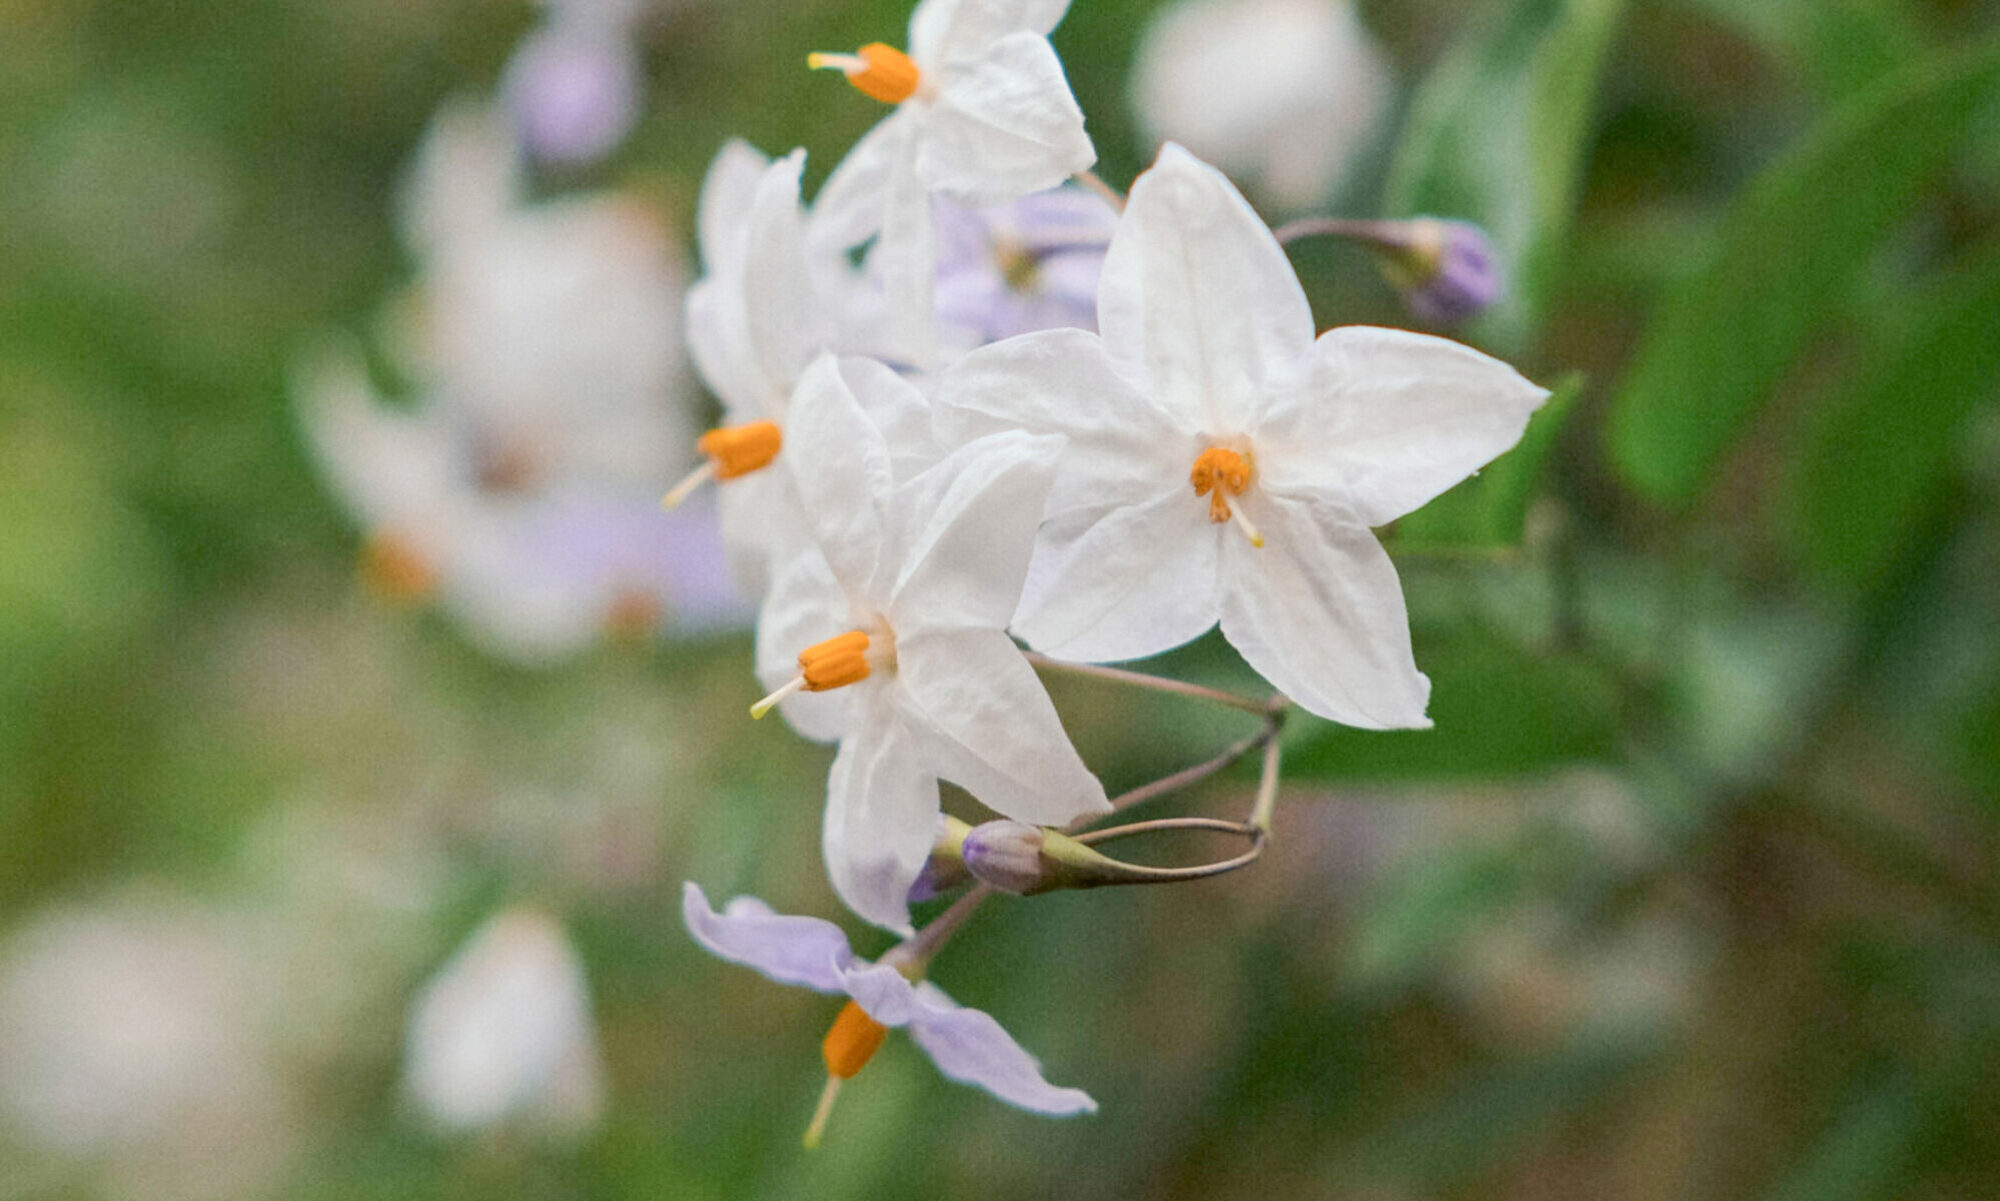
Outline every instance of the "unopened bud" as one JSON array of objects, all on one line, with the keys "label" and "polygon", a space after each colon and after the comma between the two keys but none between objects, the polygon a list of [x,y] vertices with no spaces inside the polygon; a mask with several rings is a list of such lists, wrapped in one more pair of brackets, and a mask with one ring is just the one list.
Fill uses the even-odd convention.
[{"label": "unopened bud", "polygon": [[1402,292],[1413,313],[1434,324],[1452,325],[1464,322],[1498,300],[1506,288],[1490,242],[1479,226],[1463,221],[1420,216],[1409,220],[1356,223],[1367,232],[1358,236],[1370,246],[1384,275]]},{"label": "unopened bud", "polygon": [[1010,820],[997,820],[975,827],[965,836],[962,854],[965,867],[975,878],[1010,893],[1023,894],[1035,891],[1044,881],[1045,872],[1042,857],[1045,835],[1041,828]]},{"label": "unopened bud", "polygon": [[963,857],[963,847],[971,827],[968,823],[947,814],[940,814],[937,828],[937,839],[925,864],[909,891],[907,899],[913,904],[931,900],[966,884],[971,878]]}]

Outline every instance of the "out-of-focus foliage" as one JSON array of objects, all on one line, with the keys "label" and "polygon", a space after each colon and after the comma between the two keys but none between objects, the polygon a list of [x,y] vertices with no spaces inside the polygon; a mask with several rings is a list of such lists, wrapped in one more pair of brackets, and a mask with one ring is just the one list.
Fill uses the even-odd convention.
[{"label": "out-of-focus foliage", "polygon": [[[955,998],[989,1009],[1101,1114],[1050,1124],[943,1081],[898,1040],[847,1088],[823,1151],[799,1152],[831,1004],[704,957],[676,923],[679,881],[838,917],[816,862],[825,752],[742,713],[757,694],[746,636],[599,651],[534,673],[488,661],[441,619],[375,604],[354,580],[358,535],[313,474],[285,400],[286,365],[328,327],[371,336],[382,298],[412,277],[392,227],[398,177],[439,104],[495,85],[534,11],[515,2],[0,2],[0,1076],[0,1197],[433,1197],[1970,1198],[2000,1190],[2000,445],[2000,5],[1985,0],[1369,0],[1358,7],[1406,90],[1385,150],[1356,162],[1343,215],[1430,212],[1485,221],[1514,268],[1514,300],[1463,335],[1562,391],[1515,453],[1385,534],[1398,556],[1436,729],[1385,735],[1294,721],[1273,847],[1255,869],[1199,885],[1041,897],[984,911],[933,969]],[[725,137],[809,150],[814,182],[879,114],[803,56],[902,36],[901,0],[662,2],[640,29],[650,87],[638,129],[609,164],[539,177],[538,193],[622,185],[656,207],[684,246],[699,174]],[[550,914],[584,968],[603,1071],[597,1124],[452,1135],[423,1120],[404,1085],[410,1004],[498,912]],[[1063,679],[1051,691],[1084,755],[1114,792],[1202,758],[1247,730],[1244,716]],[[1115,186],[1153,158],[1126,106],[1128,63],[1153,0],[1077,0],[1054,38]],[[1360,249],[1320,239],[1292,247],[1320,324],[1409,321]],[[1158,664],[1189,679],[1254,687],[1225,644],[1209,638]],[[1237,768],[1165,811],[1235,812],[1254,777]]]}]

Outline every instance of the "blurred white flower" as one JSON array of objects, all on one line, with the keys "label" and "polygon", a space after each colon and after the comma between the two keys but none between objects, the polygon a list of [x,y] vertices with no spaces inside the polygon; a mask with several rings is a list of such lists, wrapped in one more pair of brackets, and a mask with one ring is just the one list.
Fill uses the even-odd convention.
[{"label": "blurred white flower", "polygon": [[418,395],[413,406],[395,408],[377,394],[358,352],[338,346],[317,350],[296,373],[295,391],[307,439],[338,495],[367,528],[365,575],[379,593],[407,600],[438,600],[460,617],[482,646],[511,658],[535,662],[575,652],[606,633],[648,634],[663,627],[702,628],[739,621],[745,611],[726,578],[712,509],[662,514],[656,502],[692,432],[678,330],[683,275],[658,218],[630,199],[596,194],[530,205],[517,201],[517,164],[495,114],[453,107],[439,117],[406,190],[404,225],[421,270],[409,301],[390,310],[389,348]]},{"label": "blurred white flower", "polygon": [[491,917],[424,987],[413,1004],[406,1044],[405,1091],[428,1120],[449,1132],[471,1131],[516,1121],[559,1134],[580,1132],[595,1124],[603,1105],[603,1072],[582,964],[556,919],[539,909],[518,905]]},{"label": "blurred white flower", "polygon": [[1392,74],[1348,0],[1184,0],[1160,12],[1140,40],[1130,96],[1141,124],[1155,140],[1174,140],[1244,183],[1280,211],[1306,210],[1325,204],[1358,153],[1367,147],[1390,104]]},{"label": "blurred white flower", "polygon": [[260,1188],[282,1167],[291,1147],[282,1099],[265,1043],[257,975],[222,916],[176,898],[150,895],[124,902],[50,909],[30,918],[0,946],[0,1126],[42,1152],[105,1160],[113,1196],[236,1197]]},{"label": "blurred white flower", "polygon": [[933,201],[939,248],[935,299],[942,343],[947,355],[962,354],[984,343],[1042,329],[1072,327],[1095,330],[1097,284],[1106,250],[1117,222],[1117,213],[1104,199],[1076,186],[1063,186],[995,206],[972,210],[941,199]]}]

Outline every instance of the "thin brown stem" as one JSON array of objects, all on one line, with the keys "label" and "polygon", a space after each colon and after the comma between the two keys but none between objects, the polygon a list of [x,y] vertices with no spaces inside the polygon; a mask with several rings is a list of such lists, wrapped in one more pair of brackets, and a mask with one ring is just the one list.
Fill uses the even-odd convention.
[{"label": "thin brown stem", "polygon": [[1274,232],[1274,236],[1281,245],[1309,237],[1332,236],[1372,239],[1380,236],[1382,223],[1374,221],[1324,217],[1298,219],[1279,226]]},{"label": "thin brown stem", "polygon": [[1266,740],[1258,790],[1247,824],[1263,833],[1268,833],[1274,808],[1280,773],[1280,741],[1274,737]]},{"label": "thin brown stem", "polygon": [[1180,868],[1151,867],[1118,861],[1121,873],[1130,873],[1120,883],[1130,884],[1179,882],[1213,877],[1247,866],[1261,857],[1267,842],[1267,833],[1262,829],[1248,824],[1203,817],[1179,817],[1153,820],[1091,831],[1076,838],[1081,844],[1092,845],[1148,833],[1178,830],[1202,830],[1232,834],[1247,838],[1251,845],[1245,852],[1229,859],[1212,863]]},{"label": "thin brown stem", "polygon": [[[1111,799],[1112,813],[1118,813],[1145,802],[1187,788],[1228,768],[1273,739],[1280,725],[1275,718],[1268,717],[1264,728],[1234,744],[1219,754],[1203,762],[1134,788]],[[1100,819],[1102,815],[1094,815],[1071,825],[1066,833]]]},{"label": "thin brown stem", "polygon": [[1263,716],[1280,710],[1290,703],[1281,697],[1259,700],[1191,683],[1098,664],[1074,663],[1051,658],[1038,652],[1023,651],[1029,662],[1038,668],[1062,671],[1103,681],[1205,700]]},{"label": "thin brown stem", "polygon": [[879,962],[903,970],[908,967],[919,972],[987,898],[997,891],[983,882],[976,884],[942,913],[910,937],[883,955]]},{"label": "thin brown stem", "polygon": [[1116,210],[1122,213],[1127,203],[1125,195],[1109,185],[1092,170],[1084,170],[1073,177],[1079,184],[1103,198]]}]

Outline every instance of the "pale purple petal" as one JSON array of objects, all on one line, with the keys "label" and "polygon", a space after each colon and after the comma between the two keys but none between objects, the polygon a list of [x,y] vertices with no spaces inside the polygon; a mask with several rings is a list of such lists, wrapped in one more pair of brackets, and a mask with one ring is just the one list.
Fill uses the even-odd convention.
[{"label": "pale purple petal", "polygon": [[1096,1102],[1082,1090],[1055,1086],[1044,1080],[1038,1062],[986,1012],[960,1006],[934,985],[924,981],[915,990],[916,1010],[907,1026],[912,1039],[927,1053],[945,1076],[982,1088],[1004,1101],[1025,1109],[1053,1116],[1064,1116],[1097,1111]]},{"label": "pale purple petal", "polygon": [[846,992],[845,974],[854,961],[846,936],[836,925],[818,918],[778,914],[762,901],[745,895],[731,900],[720,914],[714,912],[701,888],[691,881],[684,883],[683,916],[691,935],[712,953],[726,960],[753,968],[776,981],[828,993]]},{"label": "pale purple petal", "polygon": [[545,162],[568,165],[587,164],[613,151],[631,129],[639,112],[641,72],[637,54],[630,41],[611,32],[557,25],[530,34],[515,52],[503,84],[521,140],[533,156]]}]

